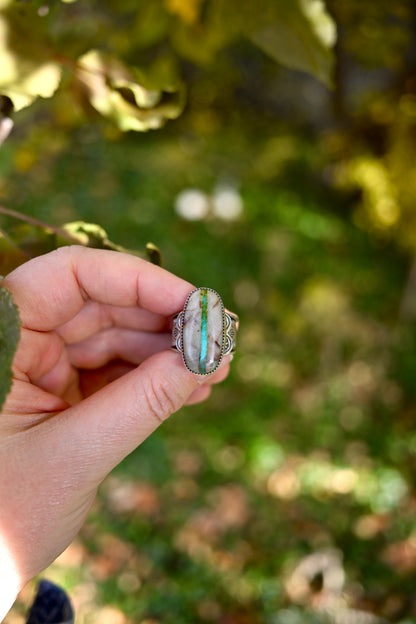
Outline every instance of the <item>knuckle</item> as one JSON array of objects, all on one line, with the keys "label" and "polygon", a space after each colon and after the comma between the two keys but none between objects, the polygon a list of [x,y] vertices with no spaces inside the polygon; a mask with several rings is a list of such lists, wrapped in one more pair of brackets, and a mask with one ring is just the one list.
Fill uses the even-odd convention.
[{"label": "knuckle", "polygon": [[144,394],[147,408],[151,416],[155,418],[159,424],[166,420],[169,416],[180,408],[183,402],[178,391],[164,380],[157,380],[150,378],[144,389]]}]

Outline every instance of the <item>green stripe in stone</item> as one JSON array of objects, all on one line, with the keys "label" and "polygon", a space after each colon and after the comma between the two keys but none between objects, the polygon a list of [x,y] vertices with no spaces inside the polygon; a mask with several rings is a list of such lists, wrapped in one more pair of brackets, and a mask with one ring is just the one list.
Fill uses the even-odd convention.
[{"label": "green stripe in stone", "polygon": [[208,340],[208,294],[207,289],[201,289],[200,294],[201,318],[201,346],[199,367],[199,371],[202,375],[206,373],[206,363]]}]

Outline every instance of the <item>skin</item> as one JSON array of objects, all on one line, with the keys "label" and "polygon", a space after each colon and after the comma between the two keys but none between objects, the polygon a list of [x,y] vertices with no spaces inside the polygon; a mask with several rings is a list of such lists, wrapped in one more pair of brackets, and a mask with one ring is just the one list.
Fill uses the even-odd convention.
[{"label": "skin", "polygon": [[186,369],[179,354],[170,349],[171,316],[182,309],[187,296],[194,286],[158,267],[128,254],[73,246],[62,248],[22,265],[3,280],[19,309],[21,320],[21,336],[13,365],[13,383],[0,417],[0,619],[6,614],[17,594],[31,578],[49,565],[67,546],[79,530],[94,499],[98,486],[110,471],[142,442],[167,418],[184,405],[203,401],[209,396],[212,384],[222,381],[228,374],[230,358],[225,358],[217,372],[207,377],[195,376]]}]

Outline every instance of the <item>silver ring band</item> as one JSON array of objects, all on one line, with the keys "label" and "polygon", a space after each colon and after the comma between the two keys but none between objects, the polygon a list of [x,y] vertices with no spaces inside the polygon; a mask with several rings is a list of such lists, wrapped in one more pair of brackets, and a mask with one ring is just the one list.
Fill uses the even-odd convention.
[{"label": "silver ring band", "polygon": [[222,301],[217,292],[209,288],[198,288],[191,292],[186,301],[183,310],[173,317],[172,340],[172,348],[181,353],[186,367],[195,374],[204,375],[213,373],[219,366],[224,356],[234,353],[236,348],[236,339],[239,322],[238,316],[224,308]]}]

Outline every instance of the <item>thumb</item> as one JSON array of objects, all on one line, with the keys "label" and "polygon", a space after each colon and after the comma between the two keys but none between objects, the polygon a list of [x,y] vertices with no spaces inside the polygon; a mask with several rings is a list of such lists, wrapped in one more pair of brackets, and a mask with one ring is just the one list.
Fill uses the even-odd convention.
[{"label": "thumb", "polygon": [[126,374],[81,402],[65,411],[60,418],[54,419],[53,449],[73,467],[82,479],[87,487],[96,487],[113,468],[142,442],[165,420],[182,406],[190,396],[204,381],[204,377],[197,377],[186,369],[179,354],[172,351],[162,351],[149,358],[136,369]]}]

